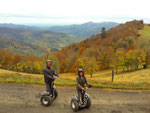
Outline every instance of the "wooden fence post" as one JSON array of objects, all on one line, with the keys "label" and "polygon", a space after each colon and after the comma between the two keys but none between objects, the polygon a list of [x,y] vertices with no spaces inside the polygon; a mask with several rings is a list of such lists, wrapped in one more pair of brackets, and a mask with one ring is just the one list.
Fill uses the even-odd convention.
[{"label": "wooden fence post", "polygon": [[114,80],[114,70],[112,70],[112,83]]}]

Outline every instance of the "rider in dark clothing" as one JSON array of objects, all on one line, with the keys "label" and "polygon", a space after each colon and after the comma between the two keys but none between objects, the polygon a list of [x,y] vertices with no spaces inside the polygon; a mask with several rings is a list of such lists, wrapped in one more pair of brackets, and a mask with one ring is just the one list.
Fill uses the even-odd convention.
[{"label": "rider in dark clothing", "polygon": [[82,93],[85,89],[85,84],[89,87],[91,87],[91,85],[89,85],[87,81],[85,75],[84,77],[84,72],[82,68],[81,67],[78,71],[78,75],[76,79],[77,85],[77,90],[79,102],[81,97],[83,103],[84,99],[83,96],[84,98],[84,94]]},{"label": "rider in dark clothing", "polygon": [[58,77],[58,76],[57,72],[56,74],[52,66],[50,65],[52,65],[52,61],[51,60],[47,60],[46,65],[46,66],[43,70],[44,75],[44,79],[46,86],[46,91],[50,93],[51,93],[52,85],[53,81],[55,80],[54,75]]}]

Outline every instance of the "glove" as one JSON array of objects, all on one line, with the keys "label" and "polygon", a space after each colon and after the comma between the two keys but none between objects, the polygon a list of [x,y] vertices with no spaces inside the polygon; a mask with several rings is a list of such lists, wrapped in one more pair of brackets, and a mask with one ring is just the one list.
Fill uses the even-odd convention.
[{"label": "glove", "polygon": [[88,88],[91,88],[93,86],[89,85],[88,84]]},{"label": "glove", "polygon": [[83,91],[86,89],[82,88]]},{"label": "glove", "polygon": [[51,78],[52,81],[55,81],[55,78]]},{"label": "glove", "polygon": [[56,74],[55,73],[56,77],[60,77],[58,76],[60,75]]}]

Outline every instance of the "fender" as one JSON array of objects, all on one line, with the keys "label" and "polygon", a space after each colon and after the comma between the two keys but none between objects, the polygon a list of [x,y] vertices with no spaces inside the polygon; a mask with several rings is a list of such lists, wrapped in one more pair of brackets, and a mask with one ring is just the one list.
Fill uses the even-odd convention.
[{"label": "fender", "polygon": [[90,97],[90,95],[86,93],[85,92],[85,97],[86,95],[89,99]]},{"label": "fender", "polygon": [[85,99],[87,99],[85,100],[90,99],[90,95],[86,93],[85,94]]},{"label": "fender", "polygon": [[56,91],[56,87],[54,85],[53,88],[53,92]]},{"label": "fender", "polygon": [[49,92],[44,91],[42,94],[41,92],[41,96],[49,96],[50,95]]},{"label": "fender", "polygon": [[78,101],[78,97],[76,96],[72,96],[72,100]]}]

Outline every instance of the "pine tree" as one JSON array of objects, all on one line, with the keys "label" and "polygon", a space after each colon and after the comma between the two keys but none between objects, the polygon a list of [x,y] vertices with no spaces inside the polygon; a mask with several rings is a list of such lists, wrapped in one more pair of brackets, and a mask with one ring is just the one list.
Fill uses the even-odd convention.
[{"label": "pine tree", "polygon": [[101,37],[102,39],[106,38],[106,32],[105,27],[102,27],[101,32]]}]

